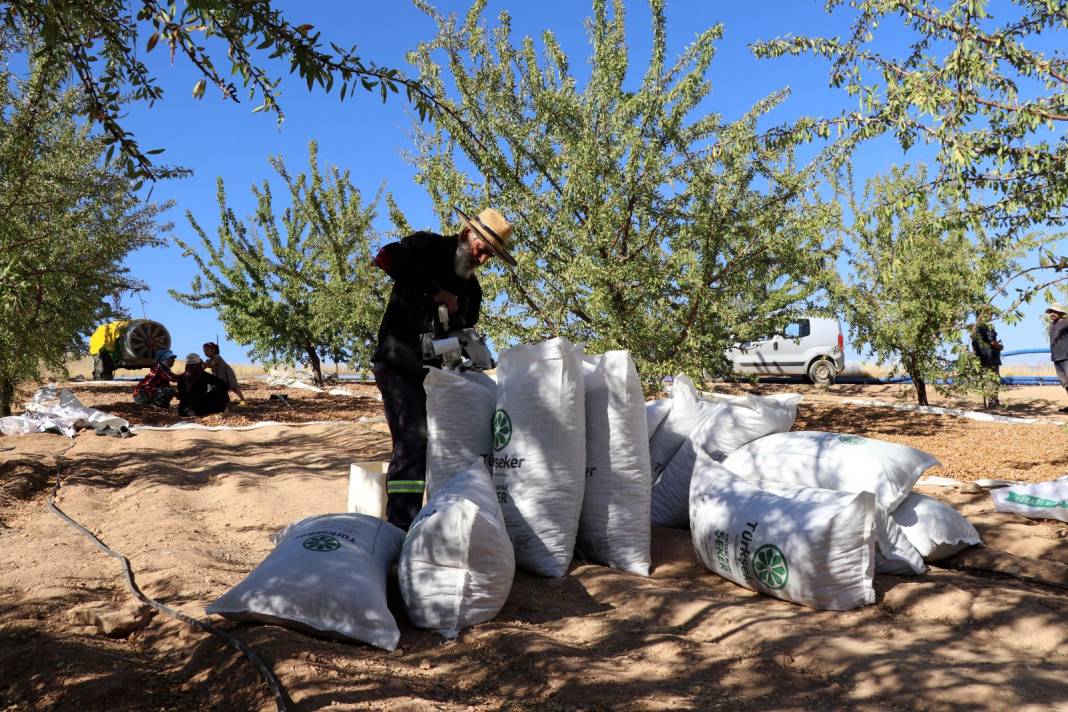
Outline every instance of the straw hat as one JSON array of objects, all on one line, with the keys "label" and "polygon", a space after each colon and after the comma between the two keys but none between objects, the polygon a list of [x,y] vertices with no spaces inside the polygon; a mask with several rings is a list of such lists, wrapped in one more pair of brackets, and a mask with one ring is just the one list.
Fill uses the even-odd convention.
[{"label": "straw hat", "polygon": [[1068,315],[1068,309],[1065,308],[1065,306],[1059,303],[1052,303],[1047,307],[1046,312],[1055,312],[1059,313],[1063,315]]},{"label": "straw hat", "polygon": [[488,208],[480,212],[477,217],[471,218],[458,207],[454,207],[454,210],[468,227],[475,231],[480,239],[491,247],[496,255],[512,266],[516,266],[516,261],[507,251],[508,244],[512,237],[513,227],[497,209]]},{"label": "straw hat", "polygon": [[186,365],[193,364],[198,364],[202,363],[202,359],[198,354],[190,352],[186,357],[185,360]]}]

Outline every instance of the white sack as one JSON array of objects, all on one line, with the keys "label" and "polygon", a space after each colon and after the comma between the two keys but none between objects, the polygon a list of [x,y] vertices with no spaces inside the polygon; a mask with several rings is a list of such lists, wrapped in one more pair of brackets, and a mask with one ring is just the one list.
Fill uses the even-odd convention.
[{"label": "white sack", "polygon": [[455,638],[461,629],[492,619],[504,605],[511,589],[515,570],[514,552],[497,499],[491,476],[481,458],[453,477],[430,498],[410,527],[401,552],[398,573],[401,594],[412,623],[418,627],[436,630],[446,637]]},{"label": "white sack", "polygon": [[[904,575],[923,574],[928,570],[922,556],[890,514],[876,504],[874,515],[874,527],[876,543],[875,560],[875,573],[883,574]],[[839,499],[840,492],[825,489],[797,487],[768,482],[764,482],[761,487],[773,493],[788,498],[814,502],[825,502]]]},{"label": "white sack", "polygon": [[708,401],[713,404],[722,403],[725,408],[713,410],[709,417],[715,417],[717,423],[709,432],[709,437],[698,443],[706,452],[714,455],[716,451],[729,453],[752,441],[771,434],[788,432],[793,426],[802,396],[798,394],[778,394],[766,397],[755,395],[719,397]]},{"label": "white sack", "polygon": [[672,402],[670,398],[664,398],[645,403],[645,408],[647,428],[650,437],[655,433],[657,429],[668,415],[671,409]]},{"label": "white sack", "polygon": [[499,358],[497,408],[493,418],[493,478],[519,566],[536,574],[558,577],[565,574],[573,554],[583,499],[586,455],[584,394],[579,352],[565,339],[557,338],[539,344],[518,346],[502,351]]},{"label": "white sack", "polygon": [[657,478],[689,436],[716,405],[700,399],[696,388],[692,380],[684,374],[680,374],[675,377],[672,388],[670,410],[657,429],[651,433],[649,444],[653,480]]},{"label": "white sack", "polygon": [[690,514],[689,503],[691,479],[700,459],[713,459],[697,444],[703,441],[714,426],[714,416],[705,419],[691,436],[687,437],[652,487],[652,496],[650,516],[652,526],[686,528],[690,522]]},{"label": "white sack", "polygon": [[277,538],[278,545],[244,580],[206,608],[206,612],[241,621],[256,621],[280,625],[327,637],[361,641],[389,650],[396,648],[400,633],[386,602],[386,581],[393,563],[397,560],[404,538],[404,532],[391,524],[367,515],[351,513],[319,515],[305,518],[287,527]]},{"label": "white sack", "polygon": [[802,497],[787,498],[762,490],[731,473],[719,463],[711,462],[693,474],[691,497],[691,534],[698,558],[710,570],[742,586],[785,600],[819,609],[846,610],[873,603],[875,496],[869,492],[823,494],[811,501]]},{"label": "white sack", "polygon": [[583,360],[586,424],[586,480],[576,548],[586,560],[645,576],[650,569],[650,465],[646,413],[640,379],[628,351],[611,351],[599,356],[586,356]]},{"label": "white sack", "polygon": [[980,536],[974,526],[954,508],[948,504],[928,496],[912,493],[892,512],[892,517],[912,544],[926,561],[938,561],[949,557],[970,546],[981,544]]},{"label": "white sack", "polygon": [[491,423],[496,405],[497,384],[484,373],[472,371],[460,372],[430,368],[424,381],[426,396],[427,427],[426,488],[428,497],[432,497],[452,476],[464,471],[475,458],[489,459],[492,445]]},{"label": "white sack", "polygon": [[708,402],[699,425],[685,440],[665,467],[654,485],[651,511],[653,525],[686,528],[689,523],[689,509],[688,504],[690,479],[698,457],[702,452],[721,462],[727,454],[752,441],[774,433],[786,432],[793,426],[801,396],[794,394],[786,394],[782,397],[743,396],[739,397],[724,397]]},{"label": "white sack", "polygon": [[1032,518],[1054,519],[1068,523],[1068,475],[1053,481],[1024,485],[1016,485],[1005,488],[991,490],[996,511],[1016,513]]},{"label": "white sack", "polygon": [[766,481],[804,487],[813,487],[850,492],[874,492],[879,505],[891,512],[906,498],[922,472],[940,463],[929,454],[911,447],[858,436],[824,432],[800,431],[769,435],[746,445],[732,453],[724,460],[724,465],[732,472],[758,485]]}]

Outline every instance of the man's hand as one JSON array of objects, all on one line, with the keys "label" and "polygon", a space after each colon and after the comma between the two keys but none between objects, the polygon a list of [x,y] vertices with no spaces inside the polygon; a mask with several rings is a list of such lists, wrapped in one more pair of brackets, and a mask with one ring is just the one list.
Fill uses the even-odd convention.
[{"label": "man's hand", "polygon": [[458,305],[457,296],[443,289],[441,289],[434,295],[433,300],[436,304],[442,304],[446,305],[449,314],[455,314],[458,310]]}]

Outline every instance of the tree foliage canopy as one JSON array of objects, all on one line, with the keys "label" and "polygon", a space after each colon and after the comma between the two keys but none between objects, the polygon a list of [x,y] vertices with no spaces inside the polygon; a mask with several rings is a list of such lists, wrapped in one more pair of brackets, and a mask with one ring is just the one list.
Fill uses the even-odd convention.
[{"label": "tree foliage canopy", "polygon": [[378,240],[372,228],[378,199],[365,206],[347,171],[320,168],[316,143],[309,144],[309,172],[292,176],[280,156],[268,159],[288,190],[289,205],[277,216],[269,180],[252,189],[258,204],[247,225],[227,205],[224,181],[218,178],[219,223],[216,240],[211,239],[190,211],[185,214],[201,242],[199,247],[178,240],[186,256],[193,257],[200,270],[188,293],[169,292],[178,301],[198,309],[215,308],[231,339],[250,348],[252,357],[266,362],[307,363],[321,382],[320,359],[368,367],[386,295],[385,280],[372,261]]},{"label": "tree foliage canopy", "polygon": [[591,48],[589,80],[582,87],[551,31],[543,34],[540,49],[530,37],[513,45],[509,15],[502,13],[496,27],[488,28],[483,18],[485,2],[476,2],[462,22],[440,16],[425,3],[420,6],[438,22],[438,35],[409,56],[419,71],[419,80],[449,107],[436,118],[434,131],[420,136],[417,156],[418,179],[428,190],[444,225],[453,206],[494,205],[516,222],[518,268],[504,272],[499,265],[482,279],[492,310],[482,323],[499,345],[562,334],[595,350],[629,348],[647,380],[674,370],[721,371],[723,348],[735,340],[749,340],[786,323],[809,301],[836,246],[828,237],[837,217],[837,206],[820,198],[816,189],[820,176],[816,166],[798,167],[789,143],[767,141],[757,133],[757,122],[785,98],[786,91],[768,96],[735,122],[699,109],[711,89],[706,77],[722,27],[705,29],[675,62],[668,62],[664,2],[653,0],[652,58],[641,76],[631,77],[624,27],[623,3],[595,0],[588,28]]},{"label": "tree foliage canopy", "polygon": [[[876,135],[892,132],[905,150],[920,142],[935,146],[938,170],[931,183],[947,194],[947,204],[967,195],[959,207],[988,228],[1003,230],[1038,224],[1068,224],[1068,61],[1064,30],[1068,28],[1068,4],[1061,0],[1019,0],[999,5],[999,17],[990,12],[987,0],[965,0],[949,3],[945,10],[927,0],[829,0],[826,11],[839,13],[846,4],[856,12],[849,37],[786,37],[754,45],[757,56],[772,57],[810,53],[830,60],[830,84],[858,97],[858,109],[821,124],[822,128],[837,124],[848,148]],[[901,25],[908,45],[899,45],[887,40],[887,27]]]},{"label": "tree foliage canopy", "polygon": [[139,201],[122,173],[102,166],[104,143],[76,118],[85,109],[80,91],[59,91],[55,74],[37,66],[28,79],[19,80],[6,71],[0,74],[0,316],[0,413],[9,414],[15,386],[25,380],[38,380],[46,368],[61,369],[71,353],[84,349],[84,339],[100,321],[119,315],[119,309],[107,299],[144,286],[132,278],[122,264],[128,253],[141,247],[160,244],[159,234],[171,228],[158,222],[159,214],[167,207]]},{"label": "tree foliage canopy", "polygon": [[832,301],[848,323],[857,350],[870,350],[879,364],[893,363],[912,378],[919,403],[927,404],[926,384],[954,374],[959,360],[963,372],[972,366],[960,332],[973,323],[973,315],[990,310],[990,296],[1028,272],[1020,260],[1050,239],[1040,233],[1031,233],[1006,246],[985,231],[977,230],[958,205],[942,203],[936,195],[924,189],[930,180],[924,167],[905,167],[867,181],[864,205],[851,200],[854,220],[848,234],[849,274],[838,277],[832,291]]},{"label": "tree foliage canopy", "polygon": [[[321,33],[309,24],[296,24],[269,0],[70,0],[7,0],[0,7],[0,28],[6,29],[8,41],[30,37],[39,39],[35,57],[55,68],[72,73],[86,96],[85,115],[102,127],[107,142],[118,147],[128,175],[156,179],[172,172],[153,164],[152,156],[163,149],[142,151],[134,135],[123,127],[122,104],[131,100],[152,104],[163,97],[163,89],[139,56],[140,52],[165,51],[189,61],[201,76],[191,89],[195,98],[203,96],[209,84],[216,86],[225,99],[239,101],[242,93],[260,103],[253,111],[270,111],[283,118],[277,90],[281,79],[271,76],[262,59],[288,61],[290,70],[306,82],[309,90],[318,87],[329,93],[337,83],[341,100],[359,88],[379,92],[384,100],[391,93],[403,91],[422,117],[440,108],[435,96],[396,70],[360,58],[355,47],[347,48],[321,40]],[[224,54],[230,70],[226,71],[219,58]],[[230,77],[235,75],[241,80],[240,89]]]}]

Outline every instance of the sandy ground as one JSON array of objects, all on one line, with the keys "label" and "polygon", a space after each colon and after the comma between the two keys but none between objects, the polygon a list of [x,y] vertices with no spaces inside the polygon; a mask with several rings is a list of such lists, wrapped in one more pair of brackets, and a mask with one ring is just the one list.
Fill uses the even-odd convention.
[{"label": "sandy ground", "polygon": [[[274,626],[220,623],[252,646],[273,666],[296,709],[466,710],[470,709],[929,710],[1068,710],[1068,525],[995,513],[988,493],[924,488],[958,508],[979,528],[987,547],[919,577],[877,577],[878,603],[849,613],[820,612],[757,595],[713,575],[696,563],[687,531],[654,529],[654,573],[647,579],[576,561],[567,578],[548,580],[520,573],[502,615],[450,642],[409,625],[395,589],[390,602],[402,628],[401,650],[391,654],[371,647],[325,641]],[[65,480],[57,501],[63,509],[129,558],[146,593],[199,618],[205,605],[242,579],[271,549],[268,535],[301,516],[344,509],[348,462],[388,457],[389,441],[376,421],[231,432],[145,431],[126,441],[83,433],[73,441],[47,434],[0,440],[0,710],[273,710],[273,703],[251,665],[216,640],[168,618],[127,611],[125,624],[105,636],[98,621],[129,604],[119,567],[45,508],[59,453]],[[1068,431],[1055,425],[1002,425],[841,404],[841,397],[874,397],[879,392],[837,393],[807,392],[796,428],[859,433],[925,448],[944,462],[932,473],[968,480],[980,477],[1045,480],[1068,472]],[[358,399],[289,392],[302,420],[374,418],[381,408],[370,392]],[[144,421],[122,387],[75,386],[84,402]],[[279,417],[255,390],[249,412],[217,418]],[[1049,387],[1044,399],[1055,405],[1064,392]],[[1057,406],[1026,406],[1048,417]],[[977,563],[1009,573],[962,568]]]}]

